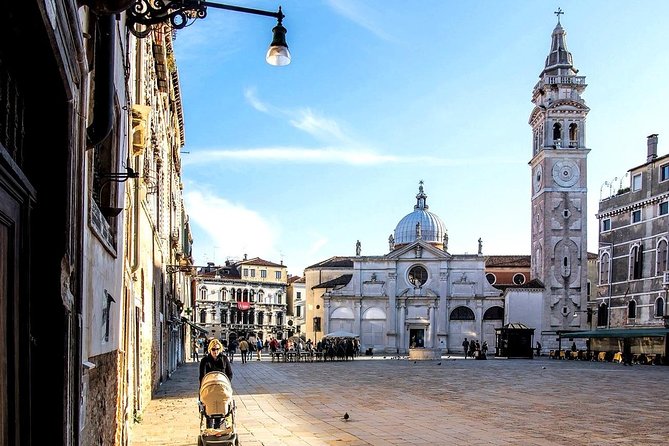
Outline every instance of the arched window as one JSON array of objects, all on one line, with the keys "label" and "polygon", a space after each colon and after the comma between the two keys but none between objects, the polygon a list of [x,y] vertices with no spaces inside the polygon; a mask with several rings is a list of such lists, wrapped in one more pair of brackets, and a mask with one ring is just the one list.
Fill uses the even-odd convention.
[{"label": "arched window", "polygon": [[226,301],[227,300],[228,292],[226,288],[222,288],[221,291],[221,299],[222,301]]},{"label": "arched window", "polygon": [[578,125],[575,123],[571,123],[569,127],[569,147],[572,148],[577,148],[578,146]]},{"label": "arched window", "polygon": [[608,324],[608,306],[606,303],[602,303],[598,308],[597,321],[597,325],[601,327],[602,326],[607,326]]},{"label": "arched window", "polygon": [[553,142],[556,148],[557,148],[561,147],[562,133],[562,127],[560,123],[555,123],[553,126]]},{"label": "arched window", "polygon": [[627,315],[628,319],[635,319],[636,317],[636,302],[633,300],[631,300],[628,304],[628,313]]},{"label": "arched window", "polygon": [[469,307],[461,306],[456,308],[452,311],[450,316],[450,320],[475,320],[475,316],[473,312]]},{"label": "arched window", "polygon": [[243,291],[243,295],[242,300],[244,302],[249,302],[249,291],[248,289],[244,289]]},{"label": "arched window", "polygon": [[631,248],[629,256],[629,276],[630,280],[638,279],[642,279],[642,250],[640,245],[636,245]]},{"label": "arched window", "polygon": [[662,275],[667,269],[667,241],[663,239],[658,242],[656,250],[656,275]]},{"label": "arched window", "polygon": [[236,296],[236,300],[237,302],[241,302],[242,300],[242,289],[237,289]]},{"label": "arched window", "polygon": [[200,323],[204,324],[205,322],[206,324],[206,309],[205,311],[204,309],[200,311]]},{"label": "arched window", "polygon": [[503,320],[504,316],[504,310],[502,307],[498,306],[495,306],[488,308],[485,312],[483,316],[483,320]]},{"label": "arched window", "polygon": [[601,255],[600,260],[600,284],[608,284],[609,282],[610,258],[609,254],[605,252]]},{"label": "arched window", "polygon": [[264,301],[265,295],[264,297],[264,292],[261,290],[259,290],[258,293],[258,302],[263,303],[268,303]]},{"label": "arched window", "polygon": [[200,300],[206,300],[207,298],[207,291],[206,287],[202,287],[200,290]]},{"label": "arched window", "polygon": [[664,317],[665,313],[664,308],[665,310],[665,302],[663,298],[662,297],[658,297],[655,302],[655,317]]}]

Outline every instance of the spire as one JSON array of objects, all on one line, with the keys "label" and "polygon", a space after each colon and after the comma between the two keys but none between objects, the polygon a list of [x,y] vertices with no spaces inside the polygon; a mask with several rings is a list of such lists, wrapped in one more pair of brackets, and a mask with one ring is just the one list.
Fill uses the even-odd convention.
[{"label": "spire", "polygon": [[417,203],[414,207],[415,210],[420,209],[427,209],[430,207],[426,204],[426,200],[427,196],[424,192],[423,187],[424,182],[421,179],[419,182],[419,193],[416,195]]},{"label": "spire", "polygon": [[563,28],[560,22],[560,15],[565,13],[559,8],[554,12],[557,16],[558,20],[552,34],[551,48],[549,54],[546,59],[545,66],[541,76],[545,74],[556,75],[574,75],[579,72],[573,66],[573,61],[572,54],[567,50],[566,36],[566,32]]}]

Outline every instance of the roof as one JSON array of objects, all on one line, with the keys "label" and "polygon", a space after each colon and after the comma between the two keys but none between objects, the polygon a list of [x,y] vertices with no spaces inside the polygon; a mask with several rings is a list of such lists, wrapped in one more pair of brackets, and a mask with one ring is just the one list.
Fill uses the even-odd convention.
[{"label": "roof", "polygon": [[510,284],[500,285],[494,285],[492,286],[500,290],[515,289],[544,289],[545,285],[538,279],[533,279],[521,285]]},{"label": "roof", "polygon": [[265,266],[272,267],[286,267],[285,265],[281,264],[277,264],[273,262],[259,258],[260,257],[256,257],[251,259],[240,261],[236,264],[240,265],[244,264],[245,265]]},{"label": "roof", "polygon": [[305,278],[300,276],[289,276],[287,280],[288,284],[297,283],[305,283]]},{"label": "roof", "polygon": [[201,270],[198,271],[197,276],[204,278],[218,278],[235,279],[239,279],[242,277],[239,273],[235,268],[231,267],[212,267],[205,271]]},{"label": "roof", "polygon": [[536,329],[530,328],[524,324],[520,323],[509,323],[500,328],[496,328],[495,331],[508,330],[524,330],[533,331]]},{"label": "roof", "polygon": [[492,255],[490,256],[485,256],[485,267],[525,267],[529,268],[531,264],[531,255]]},{"label": "roof", "polygon": [[315,268],[353,268],[353,260],[349,257],[334,256],[328,259],[310,266],[304,269]]},{"label": "roof", "polygon": [[348,284],[352,278],[352,274],[345,274],[336,278],[316,285],[312,287],[312,289],[321,288],[333,288],[337,286],[344,286]]},{"label": "roof", "polygon": [[598,255],[595,253],[587,252],[587,256],[588,260],[596,260],[598,259]]}]

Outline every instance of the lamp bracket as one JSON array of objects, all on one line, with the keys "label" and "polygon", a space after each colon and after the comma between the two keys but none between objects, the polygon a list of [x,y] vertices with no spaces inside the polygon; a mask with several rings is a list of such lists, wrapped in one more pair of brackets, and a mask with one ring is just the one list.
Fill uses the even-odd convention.
[{"label": "lamp bracket", "polygon": [[152,32],[154,25],[167,24],[173,29],[182,29],[196,19],[206,18],[208,7],[267,16],[277,18],[279,25],[284,17],[280,6],[278,11],[274,12],[198,0],[134,0],[132,6],[128,9],[127,24],[131,33],[140,39],[146,37]]}]

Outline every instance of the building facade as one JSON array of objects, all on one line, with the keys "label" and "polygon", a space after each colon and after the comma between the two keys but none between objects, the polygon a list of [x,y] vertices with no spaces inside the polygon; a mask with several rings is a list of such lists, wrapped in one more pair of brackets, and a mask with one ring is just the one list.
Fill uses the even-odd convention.
[{"label": "building facade", "polygon": [[200,269],[194,278],[194,322],[208,331],[204,336],[208,338],[219,338],[227,343],[240,337],[265,340],[271,337],[281,339],[287,336],[288,327],[287,320],[287,266],[258,258],[248,259],[236,262],[228,261],[223,267],[212,264]]},{"label": "building facade", "polygon": [[304,335],[306,327],[305,309],[306,291],[305,278],[298,276],[290,276],[288,279],[287,296],[288,336],[299,335]]},{"label": "building facade", "polygon": [[550,51],[539,79],[533,90],[532,101],[535,106],[528,121],[532,128],[533,142],[532,158],[529,163],[531,168],[531,254],[532,258],[531,273],[533,279],[537,279],[544,285],[541,324],[535,336],[547,347],[557,347],[556,334],[560,331],[578,330],[586,325],[583,310],[587,307],[587,175],[586,120],[589,109],[581,96],[586,88],[585,77],[578,74],[566,43],[566,33],[560,23],[558,14],[558,22],[553,31]]},{"label": "building facade", "polygon": [[[42,442],[46,431],[54,445],[128,445],[128,427],[152,392],[182,358],[182,329],[168,323],[180,311],[178,302],[189,290],[186,280],[171,282],[162,272],[164,263],[173,262],[177,252],[188,253],[189,238],[177,187],[161,195],[156,230],[141,237],[130,219],[145,203],[129,198],[141,195],[145,173],[136,150],[163,160],[164,183],[178,184],[178,149],[183,143],[179,122],[180,102],[174,98],[173,77],[164,85],[156,74],[165,64],[168,44],[151,37],[141,45],[127,32],[124,11],[132,2],[89,2],[29,0],[4,4],[0,16],[4,22],[13,24],[0,29],[0,264],[0,434],[0,444],[32,445]],[[168,234],[177,229],[181,246],[174,246]],[[38,372],[48,363],[48,380]],[[142,256],[151,251],[156,254],[151,263]],[[141,59],[150,72],[134,66]],[[167,203],[176,198],[171,217]],[[140,122],[148,123],[141,139]]]},{"label": "building facade", "polygon": [[657,156],[658,135],[654,134],[647,137],[647,155],[645,163],[630,169],[618,184],[614,183],[610,195],[601,199],[597,216],[599,223],[599,262],[597,296],[592,308],[597,329],[592,334],[593,349],[612,351],[628,351],[633,354],[655,354],[667,357],[667,291],[669,287],[668,257],[669,227],[669,155]]},{"label": "building facade", "polygon": [[493,287],[485,277],[485,260],[480,239],[478,254],[452,254],[448,252],[448,236],[442,219],[428,210],[427,198],[421,182],[413,211],[399,222],[389,240],[389,252],[383,255],[362,256],[359,244],[355,257],[335,257],[305,268],[307,338],[316,341],[331,332],[344,331],[360,335],[361,350],[373,349],[376,353],[405,354],[413,348],[420,348],[434,352],[434,356],[451,351],[461,351],[463,338],[486,340],[491,347],[495,341],[494,328],[501,326],[504,311],[501,291]]}]

